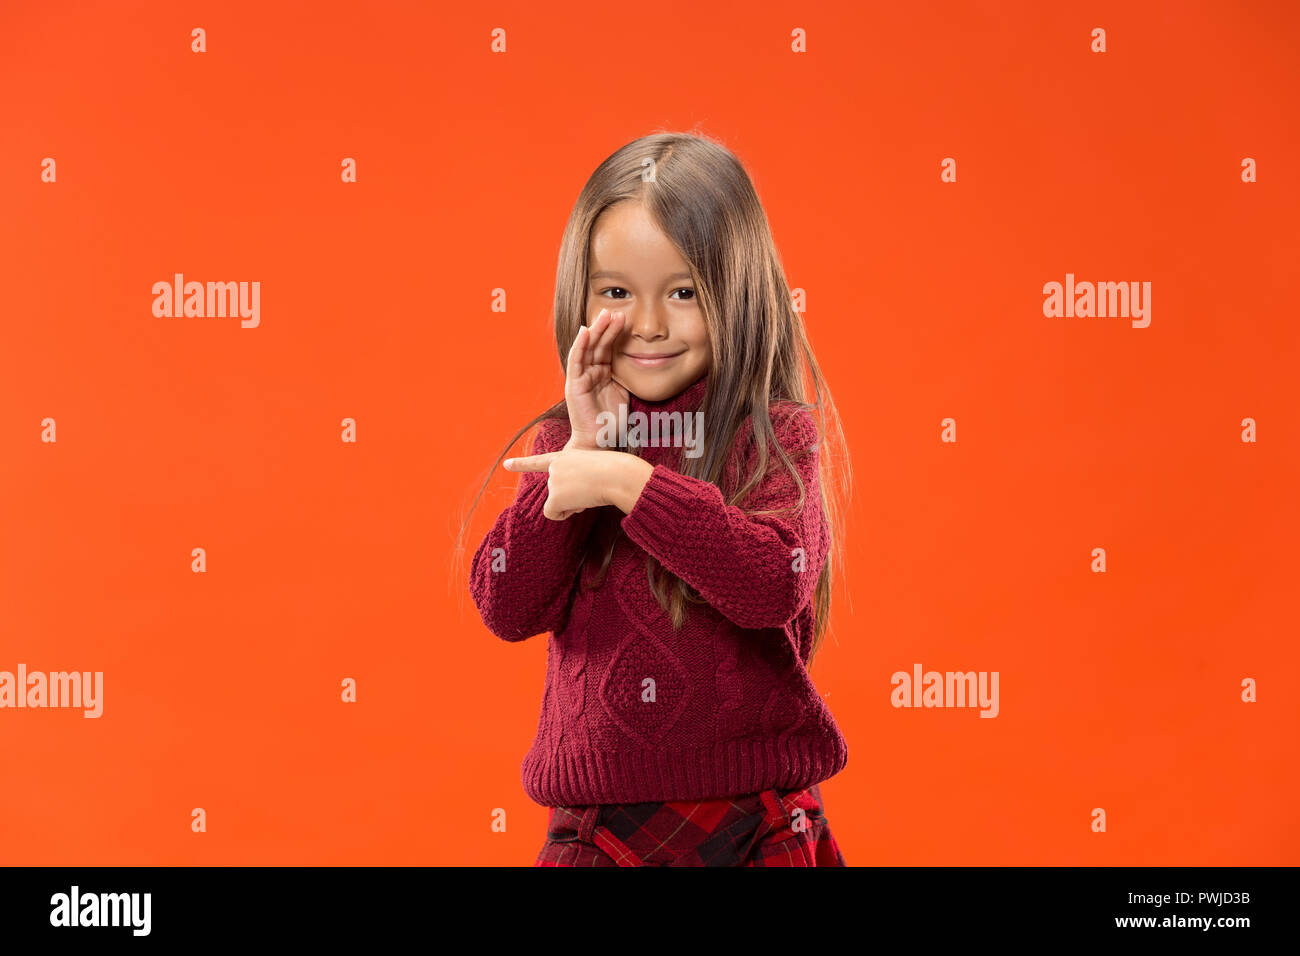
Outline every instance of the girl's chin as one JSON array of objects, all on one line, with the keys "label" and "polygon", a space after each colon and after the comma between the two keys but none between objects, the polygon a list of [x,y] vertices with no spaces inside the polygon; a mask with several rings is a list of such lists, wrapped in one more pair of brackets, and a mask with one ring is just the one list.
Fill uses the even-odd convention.
[{"label": "girl's chin", "polygon": [[630,394],[645,402],[656,402],[665,400],[681,392],[682,388],[675,386],[676,378],[670,379],[653,375],[631,376],[616,380],[624,383]]}]

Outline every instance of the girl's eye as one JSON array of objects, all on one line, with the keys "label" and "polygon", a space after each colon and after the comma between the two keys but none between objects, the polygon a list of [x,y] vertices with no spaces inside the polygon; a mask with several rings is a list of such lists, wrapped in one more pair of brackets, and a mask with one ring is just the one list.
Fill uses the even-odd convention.
[{"label": "girl's eye", "polygon": [[[615,292],[625,293],[627,291],[619,287],[611,287],[602,290],[602,294],[609,294]],[[686,299],[694,298],[695,293],[693,289],[687,287],[683,287],[674,291],[674,295],[678,292],[686,292],[690,294]],[[621,299],[624,296],[612,296],[617,299]]]}]

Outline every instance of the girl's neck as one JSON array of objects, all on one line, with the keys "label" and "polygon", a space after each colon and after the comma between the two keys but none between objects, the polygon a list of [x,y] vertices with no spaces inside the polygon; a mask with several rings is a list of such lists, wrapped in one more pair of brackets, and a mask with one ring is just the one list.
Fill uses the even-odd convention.
[{"label": "girl's neck", "polygon": [[695,411],[699,409],[708,383],[708,374],[704,373],[700,378],[676,395],[660,401],[646,401],[629,392],[629,413],[639,411],[647,413],[654,412]]}]

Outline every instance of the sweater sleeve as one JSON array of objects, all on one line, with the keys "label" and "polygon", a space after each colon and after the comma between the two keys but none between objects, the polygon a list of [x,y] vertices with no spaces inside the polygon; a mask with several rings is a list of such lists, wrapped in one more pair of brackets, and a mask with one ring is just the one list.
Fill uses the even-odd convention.
[{"label": "sweater sleeve", "polygon": [[807,494],[799,510],[770,515],[753,515],[746,512],[788,509],[798,501],[799,490],[788,469],[771,450],[766,476],[741,508],[725,504],[721,489],[709,482],[681,474],[661,464],[656,466],[633,507],[620,521],[626,534],[736,625],[748,629],[785,627],[812,597],[830,545],[825,515],[820,501],[818,431],[811,413],[801,408],[780,424],[774,422],[777,437],[799,474]]},{"label": "sweater sleeve", "polygon": [[[502,511],[475,553],[468,587],[487,628],[503,640],[516,642],[540,633],[562,629],[568,613],[571,594],[578,575],[583,550],[599,509],[587,509],[558,522],[542,514],[549,493],[547,472],[523,472],[512,504]],[[535,439],[531,454],[540,454],[561,449],[568,438],[568,421],[545,420]]]}]

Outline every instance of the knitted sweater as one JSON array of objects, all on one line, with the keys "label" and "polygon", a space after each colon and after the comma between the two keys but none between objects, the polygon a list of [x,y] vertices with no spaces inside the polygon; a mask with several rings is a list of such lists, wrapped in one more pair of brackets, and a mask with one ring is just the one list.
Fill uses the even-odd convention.
[{"label": "knitted sweater", "polygon": [[[796,513],[750,516],[746,511],[782,509],[798,501],[798,487],[770,447],[767,476],[740,507],[728,506],[716,484],[681,474],[683,448],[646,446],[636,452],[655,467],[632,510],[626,515],[611,506],[584,511],[558,522],[543,516],[548,474],[522,472],[514,502],[499,515],[475,554],[469,588],[487,628],[512,643],[549,630],[547,667],[537,735],[520,768],[525,793],[538,804],[556,806],[704,799],[812,785],[836,774],[847,764],[847,744],[806,670],[813,633],[813,593],[828,550],[827,522],[819,497],[816,421],[794,403],[778,403],[770,411],[777,435],[807,488],[804,506]],[[684,625],[677,631],[649,588],[646,553],[696,590],[706,603],[688,604]],[[596,516],[613,509],[621,529],[606,577],[591,591],[578,585],[593,583],[602,553],[583,560]],[[630,397],[628,412],[691,412],[701,408],[708,374],[675,397],[656,403]],[[533,454],[561,449],[570,435],[568,420],[546,420],[534,441]],[[756,460],[745,425],[731,451],[729,476],[750,474]]]}]

